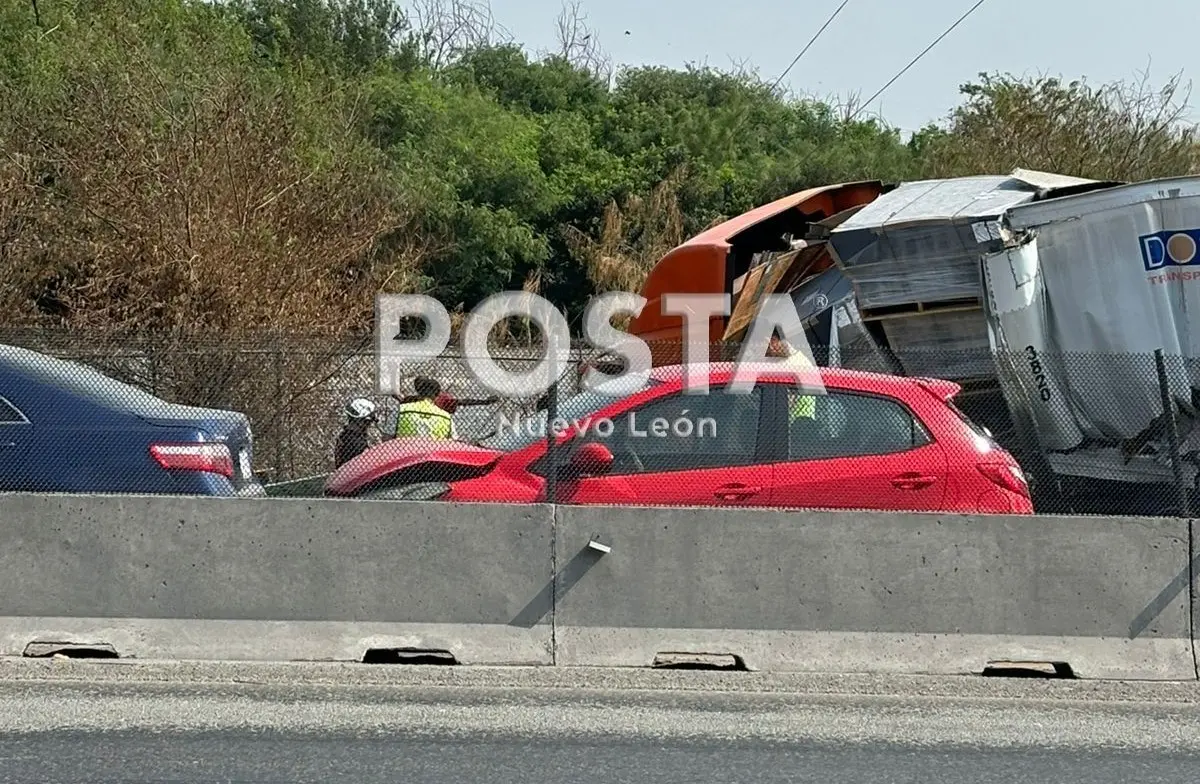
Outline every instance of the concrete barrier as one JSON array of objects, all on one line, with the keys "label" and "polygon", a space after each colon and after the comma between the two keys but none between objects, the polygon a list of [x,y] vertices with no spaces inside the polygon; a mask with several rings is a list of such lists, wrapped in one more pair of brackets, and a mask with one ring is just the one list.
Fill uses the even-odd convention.
[{"label": "concrete barrier", "polygon": [[561,507],[557,509],[556,658],[558,665],[649,666],[659,654],[739,657],[748,668],[765,670],[937,674],[980,672],[997,661],[1066,663],[1078,677],[1141,679],[1197,679],[1191,631],[1189,524],[1188,520],[933,515]]},{"label": "concrete barrier", "polygon": [[448,651],[464,664],[551,664],[552,511],[544,506],[492,506],[463,508],[439,504],[287,499],[208,499],[104,496],[0,495],[0,656],[53,651],[56,645],[112,646],[120,657],[180,659],[361,660],[368,649],[412,648]]},{"label": "concrete barrier", "polygon": [[1193,649],[1193,654],[1197,664],[1197,678],[1200,679],[1200,594],[1197,577],[1200,577],[1200,538],[1200,521],[1194,520],[1189,520],[1189,529],[1191,550],[1188,568],[1188,575],[1186,580],[1181,576],[1172,590],[1186,586],[1189,594],[1191,610]]},{"label": "concrete barrier", "polygon": [[1196,668],[1193,563],[1200,563],[1193,521],[1145,518],[1021,517],[489,505],[291,499],[196,499],[155,497],[0,495],[0,656],[44,655],[69,646],[108,648],[118,656],[148,659],[301,660],[361,661],[368,649],[446,651],[462,664],[649,666],[659,659],[718,661],[729,656],[759,670],[946,674],[980,672],[992,662],[1063,663],[1080,677],[1195,680]]}]

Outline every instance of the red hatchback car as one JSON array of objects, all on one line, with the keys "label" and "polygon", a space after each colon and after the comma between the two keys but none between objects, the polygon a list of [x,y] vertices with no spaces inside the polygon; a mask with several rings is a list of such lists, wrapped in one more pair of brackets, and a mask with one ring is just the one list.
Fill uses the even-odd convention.
[{"label": "red hatchback car", "polygon": [[[952,404],[960,386],[951,381],[883,375],[832,368],[818,369],[824,392],[802,390],[794,376],[764,366],[752,391],[738,394],[723,389],[734,377],[733,365],[712,364],[709,368],[710,392],[701,395],[685,389],[681,366],[655,368],[647,381],[620,390],[586,391],[563,401],[557,414],[564,427],[552,453],[557,469],[557,502],[567,504],[889,510],[962,513],[1033,514],[1026,478],[1016,460]],[[492,435],[476,443],[401,438],[384,442],[342,466],[326,480],[326,496],[389,499],[530,503],[546,502],[548,468],[546,411],[514,423],[502,423]]]}]

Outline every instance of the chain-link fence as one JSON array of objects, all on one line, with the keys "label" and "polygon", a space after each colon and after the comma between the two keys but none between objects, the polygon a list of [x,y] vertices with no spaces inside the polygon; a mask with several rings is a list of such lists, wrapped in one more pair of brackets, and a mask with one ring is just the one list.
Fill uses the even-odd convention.
[{"label": "chain-link fence", "polygon": [[[823,373],[824,390],[815,394],[792,383],[762,383],[746,394],[726,394],[723,377],[713,376],[708,396],[678,391],[679,374],[660,368],[645,385],[581,391],[580,374],[595,356],[577,350],[554,395],[498,398],[478,381],[462,356],[452,351],[421,369],[439,388],[420,391],[412,378],[395,394],[380,392],[372,337],[338,342],[303,336],[266,336],[254,340],[108,337],[12,330],[0,337],[0,490],[240,494],[311,495],[480,501],[747,506],[941,511],[971,513],[1036,511],[1093,514],[1192,515],[1200,467],[1200,361],[1159,353],[1132,355],[1072,355],[1050,352],[897,352],[864,345],[814,351],[819,364],[841,366]],[[536,349],[493,350],[491,359],[512,372],[530,371],[542,358]],[[360,398],[370,402],[361,421],[347,415],[347,403]],[[738,347],[714,346],[710,360],[734,359]],[[557,424],[571,434],[550,444]],[[450,439],[425,441],[422,432]]]}]

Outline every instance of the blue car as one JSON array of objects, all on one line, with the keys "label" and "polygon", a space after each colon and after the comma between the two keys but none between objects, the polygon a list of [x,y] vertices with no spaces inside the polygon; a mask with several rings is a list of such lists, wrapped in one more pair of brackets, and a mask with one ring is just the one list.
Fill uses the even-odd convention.
[{"label": "blue car", "polygon": [[92,368],[17,347],[0,345],[0,492],[42,492],[249,496],[266,495],[252,471],[252,434],[248,418],[242,413],[172,404],[135,387],[120,382]]}]

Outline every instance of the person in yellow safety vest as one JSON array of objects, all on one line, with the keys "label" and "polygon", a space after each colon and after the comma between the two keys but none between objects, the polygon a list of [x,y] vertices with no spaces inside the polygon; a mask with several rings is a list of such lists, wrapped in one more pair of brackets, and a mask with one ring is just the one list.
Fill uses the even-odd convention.
[{"label": "person in yellow safety vest", "polygon": [[[798,365],[807,369],[815,366],[803,353],[796,350],[785,340],[772,337],[770,353],[776,356],[783,356],[787,358],[782,364],[786,366]],[[816,396],[800,394],[794,397],[789,408],[789,423],[794,422],[799,419],[816,420]]]},{"label": "person in yellow safety vest", "polygon": [[413,384],[419,399],[402,404],[398,407],[395,431],[395,438],[414,437],[423,437],[442,440],[459,438],[451,414],[439,406],[435,401],[441,391],[440,385],[436,380],[425,377],[418,377]]}]

